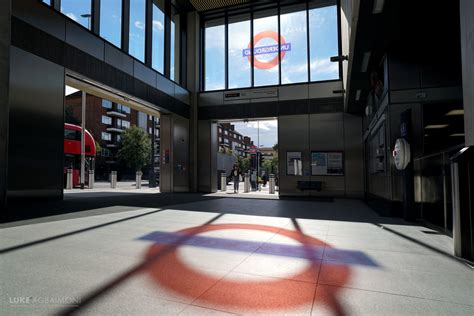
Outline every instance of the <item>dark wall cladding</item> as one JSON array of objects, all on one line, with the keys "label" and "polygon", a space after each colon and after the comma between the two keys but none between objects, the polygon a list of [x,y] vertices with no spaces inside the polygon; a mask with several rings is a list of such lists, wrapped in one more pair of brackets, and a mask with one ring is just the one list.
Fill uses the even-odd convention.
[{"label": "dark wall cladding", "polygon": [[274,117],[285,115],[312,114],[319,113],[328,113],[343,112],[343,99],[339,97],[334,98],[325,98],[300,100],[280,101],[258,102],[251,103],[231,104],[199,107],[199,113],[198,115],[200,120],[217,119],[234,119],[251,118]]},{"label": "dark wall cladding", "polygon": [[63,107],[64,95],[64,68],[12,46],[11,61],[10,86],[10,111],[8,185],[9,196],[16,192],[33,190],[37,192],[50,191],[49,196],[53,192],[56,197],[62,196],[63,171],[62,167],[63,163],[64,111]]},{"label": "dark wall cladding", "polygon": [[12,17],[12,45],[22,49],[71,70],[81,74],[91,79],[149,102],[158,105],[162,108],[186,118],[190,118],[190,111],[189,106],[182,102],[118,69],[46,33],[15,17]]}]

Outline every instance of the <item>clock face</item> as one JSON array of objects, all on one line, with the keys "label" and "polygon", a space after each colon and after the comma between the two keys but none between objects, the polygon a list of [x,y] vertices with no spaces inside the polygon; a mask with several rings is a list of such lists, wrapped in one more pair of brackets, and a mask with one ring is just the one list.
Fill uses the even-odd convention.
[{"label": "clock face", "polygon": [[393,156],[395,165],[398,170],[402,170],[406,168],[406,167],[410,161],[410,146],[406,139],[400,138],[396,141],[393,152]]}]

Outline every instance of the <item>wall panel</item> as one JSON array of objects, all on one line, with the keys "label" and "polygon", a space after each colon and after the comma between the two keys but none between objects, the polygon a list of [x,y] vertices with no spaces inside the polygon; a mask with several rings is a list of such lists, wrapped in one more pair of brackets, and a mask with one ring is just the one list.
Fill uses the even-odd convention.
[{"label": "wall panel", "polygon": [[63,186],[63,161],[64,83],[65,77],[64,68],[12,46],[11,48],[10,99],[9,162],[8,187],[8,196],[44,196],[61,198]]}]

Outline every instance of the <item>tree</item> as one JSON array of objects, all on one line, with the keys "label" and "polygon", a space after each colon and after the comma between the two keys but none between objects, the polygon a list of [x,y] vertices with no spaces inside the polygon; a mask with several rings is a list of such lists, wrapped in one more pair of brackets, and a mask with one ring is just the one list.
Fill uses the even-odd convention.
[{"label": "tree", "polygon": [[136,126],[133,126],[128,129],[122,133],[121,142],[121,147],[118,152],[119,159],[123,161],[127,166],[137,171],[141,171],[142,168],[149,163],[150,159],[151,151],[151,141],[146,132],[142,129]]},{"label": "tree", "polygon": [[243,173],[248,171],[250,167],[250,159],[249,157],[245,157],[237,156],[237,163],[240,170]]},{"label": "tree", "polygon": [[278,152],[278,143],[277,143],[272,146],[274,147],[272,147],[275,152]]}]

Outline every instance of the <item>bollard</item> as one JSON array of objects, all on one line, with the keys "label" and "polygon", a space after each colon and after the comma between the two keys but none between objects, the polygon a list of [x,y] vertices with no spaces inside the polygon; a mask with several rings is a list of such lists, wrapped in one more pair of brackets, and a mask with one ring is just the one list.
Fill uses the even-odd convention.
[{"label": "bollard", "polygon": [[270,174],[269,177],[269,193],[271,194],[275,194],[275,176],[274,174]]},{"label": "bollard", "polygon": [[111,188],[115,189],[117,185],[117,171],[111,171],[111,177],[110,182],[111,180],[110,184],[111,182]]},{"label": "bollard", "polygon": [[95,181],[95,171],[93,170],[89,170],[88,184],[88,188],[91,189],[95,188],[94,187]]},{"label": "bollard", "polygon": [[141,171],[137,171],[136,174],[136,189],[141,189],[142,172]]},{"label": "bollard", "polygon": [[66,184],[66,189],[70,190],[73,189],[73,169],[69,168],[67,169]]},{"label": "bollard", "polygon": [[227,184],[227,179],[226,174],[227,173],[223,172],[221,174],[221,192],[226,192]]},{"label": "bollard", "polygon": [[246,193],[250,192],[250,175],[247,171],[247,173],[245,173],[244,178],[244,193]]}]

